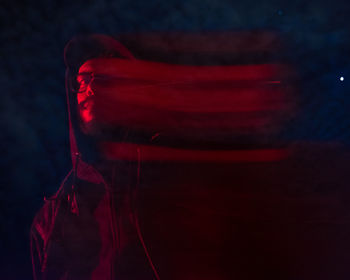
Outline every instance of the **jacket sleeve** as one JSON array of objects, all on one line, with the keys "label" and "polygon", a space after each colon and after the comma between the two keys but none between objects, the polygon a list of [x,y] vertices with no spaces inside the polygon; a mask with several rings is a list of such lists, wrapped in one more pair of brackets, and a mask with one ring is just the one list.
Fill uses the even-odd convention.
[{"label": "jacket sleeve", "polygon": [[72,170],[71,170],[64,179],[59,189],[55,195],[48,199],[45,199],[45,203],[35,216],[30,231],[30,246],[32,263],[33,275],[34,280],[56,280],[54,279],[64,280],[66,276],[64,261],[64,250],[60,228],[64,219],[65,215],[64,190],[67,185],[71,184]]},{"label": "jacket sleeve", "polygon": [[32,263],[33,275],[34,280],[41,280],[43,279],[41,273],[42,273],[42,269],[44,250],[44,239],[43,235],[39,233],[38,228],[37,229],[38,224],[34,221],[31,228],[30,235],[30,246]]},{"label": "jacket sleeve", "polygon": [[30,241],[33,275],[34,280],[61,280],[65,279],[64,249],[56,230],[55,231],[58,221],[58,215],[60,203],[56,200],[48,200],[36,215],[31,226],[30,237]]}]

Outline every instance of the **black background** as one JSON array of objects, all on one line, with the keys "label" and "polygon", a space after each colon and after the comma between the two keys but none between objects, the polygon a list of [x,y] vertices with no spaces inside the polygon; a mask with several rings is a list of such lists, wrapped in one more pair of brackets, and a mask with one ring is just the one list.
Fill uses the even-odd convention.
[{"label": "black background", "polygon": [[[284,136],[289,139],[324,142],[340,142],[346,145],[350,144],[349,92],[350,6],[346,1],[305,0],[285,1],[216,1],[212,0],[120,1],[101,0],[97,1],[29,1],[0,1],[0,26],[1,30],[0,61],[1,107],[0,114],[1,171],[0,204],[0,221],[1,279],[31,279],[31,269],[29,249],[29,227],[35,213],[42,205],[44,196],[53,194],[70,168],[67,113],[65,101],[63,49],[68,40],[78,33],[98,33],[115,34],[123,32],[148,31],[201,31],[266,29],[279,31],[290,38],[287,57],[297,65],[300,85],[299,116],[290,122]],[[342,75],[345,81],[339,81]]]}]

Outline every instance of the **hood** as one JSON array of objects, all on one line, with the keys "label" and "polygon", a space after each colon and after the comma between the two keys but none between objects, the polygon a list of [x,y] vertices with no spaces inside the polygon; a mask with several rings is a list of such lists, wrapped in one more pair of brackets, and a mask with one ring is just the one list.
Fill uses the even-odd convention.
[{"label": "hood", "polygon": [[103,179],[93,166],[98,160],[98,153],[96,147],[96,140],[84,134],[80,128],[77,110],[77,94],[76,96],[77,84],[76,79],[80,66],[86,61],[93,58],[102,57],[119,57],[127,59],[135,59],[130,51],[112,37],[100,34],[90,34],[77,36],[70,40],[66,45],[64,52],[64,59],[66,67],[66,73],[65,78],[66,96],[69,125],[69,137],[72,163],[74,172],[79,178],[96,183],[101,183]]},{"label": "hood", "polygon": [[[77,157],[83,170],[79,177],[95,181],[100,180],[91,167],[100,160],[101,150],[112,160],[138,160],[141,150],[142,160],[189,161],[272,161],[285,157],[285,151],[265,144],[271,143],[271,138],[265,136],[275,134],[286,115],[290,114],[292,106],[290,89],[291,71],[279,59],[282,42],[277,33],[265,31],[246,32],[168,33],[139,33],[118,35],[114,37],[98,34],[94,34],[75,37],[66,46],[64,56],[66,67],[66,89],[68,110],[71,153],[73,166],[77,166]],[[110,99],[119,106],[120,116],[109,118],[113,126],[123,126],[125,132],[131,134],[132,141],[104,141],[102,148],[98,140],[88,136],[81,131],[78,120],[77,105],[77,75],[81,66],[88,62],[94,63],[101,69],[120,69],[126,73],[132,84],[141,80],[176,83],[176,88],[172,87],[168,91],[160,87],[147,91],[142,90],[143,99],[133,101],[132,105],[119,102],[121,100]],[[279,105],[284,105],[282,110],[270,105],[277,97]],[[186,88],[177,85],[189,77]],[[156,93],[166,93],[167,97],[160,100]],[[176,97],[168,102],[170,94]],[[241,108],[249,108],[243,114]],[[121,115],[126,116],[120,124]]]},{"label": "hood", "polygon": [[[289,154],[283,148],[269,147],[262,147],[258,136],[271,131],[267,126],[274,126],[281,121],[278,116],[286,110],[268,106],[274,98],[268,96],[277,94],[279,103],[285,105],[285,93],[279,85],[286,75],[285,68],[274,61],[273,54],[278,47],[276,36],[270,32],[248,33],[224,33],[192,34],[171,33],[130,34],[113,37],[96,34],[75,37],[65,47],[66,79],[66,93],[69,118],[69,134],[74,178],[70,200],[73,213],[79,213],[74,186],[76,177],[97,184],[102,183],[107,187],[105,174],[97,167],[102,160],[125,162],[134,162],[136,182],[129,192],[132,217],[138,236],[156,279],[160,279],[153,264],[142,236],[138,219],[138,212],[135,208],[135,193],[139,190],[141,162],[175,163],[188,162],[213,162],[217,163],[278,161],[285,158]],[[77,89],[77,75],[86,70],[114,78],[106,84],[97,82],[91,85],[96,92],[96,102],[102,104],[101,119],[113,127],[122,127],[125,134],[117,139],[98,138],[90,136],[82,131],[79,121]],[[266,115],[270,121],[264,122]]]}]

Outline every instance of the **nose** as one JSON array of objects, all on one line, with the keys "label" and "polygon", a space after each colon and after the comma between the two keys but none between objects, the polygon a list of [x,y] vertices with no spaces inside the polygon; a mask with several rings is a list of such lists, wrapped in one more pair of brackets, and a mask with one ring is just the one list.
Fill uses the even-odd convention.
[{"label": "nose", "polygon": [[91,89],[90,84],[87,89],[86,94],[88,97],[93,96],[95,95],[93,90]]}]

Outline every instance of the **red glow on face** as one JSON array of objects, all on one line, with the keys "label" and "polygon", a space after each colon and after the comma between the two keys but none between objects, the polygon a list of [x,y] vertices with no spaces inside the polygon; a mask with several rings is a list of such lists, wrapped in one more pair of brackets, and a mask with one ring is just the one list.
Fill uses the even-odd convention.
[{"label": "red glow on face", "polygon": [[79,89],[77,94],[78,108],[80,116],[80,117],[83,123],[87,123],[91,122],[94,118],[93,113],[94,100],[92,96],[94,95],[94,93],[91,89],[91,78],[92,80],[91,74],[85,74],[81,75],[78,75],[77,80],[79,84]]},{"label": "red glow on face", "polygon": [[80,69],[78,77],[80,88],[77,96],[81,118],[84,123],[94,122],[110,126],[123,126],[152,131],[170,131],[174,134],[179,133],[191,133],[210,131],[228,131],[232,134],[244,130],[251,133],[264,127],[278,124],[280,115],[286,113],[291,107],[288,94],[281,85],[281,80],[288,76],[288,68],[283,65],[275,64],[231,66],[186,66],[135,60],[129,60],[114,58],[101,58],[87,61]]}]

